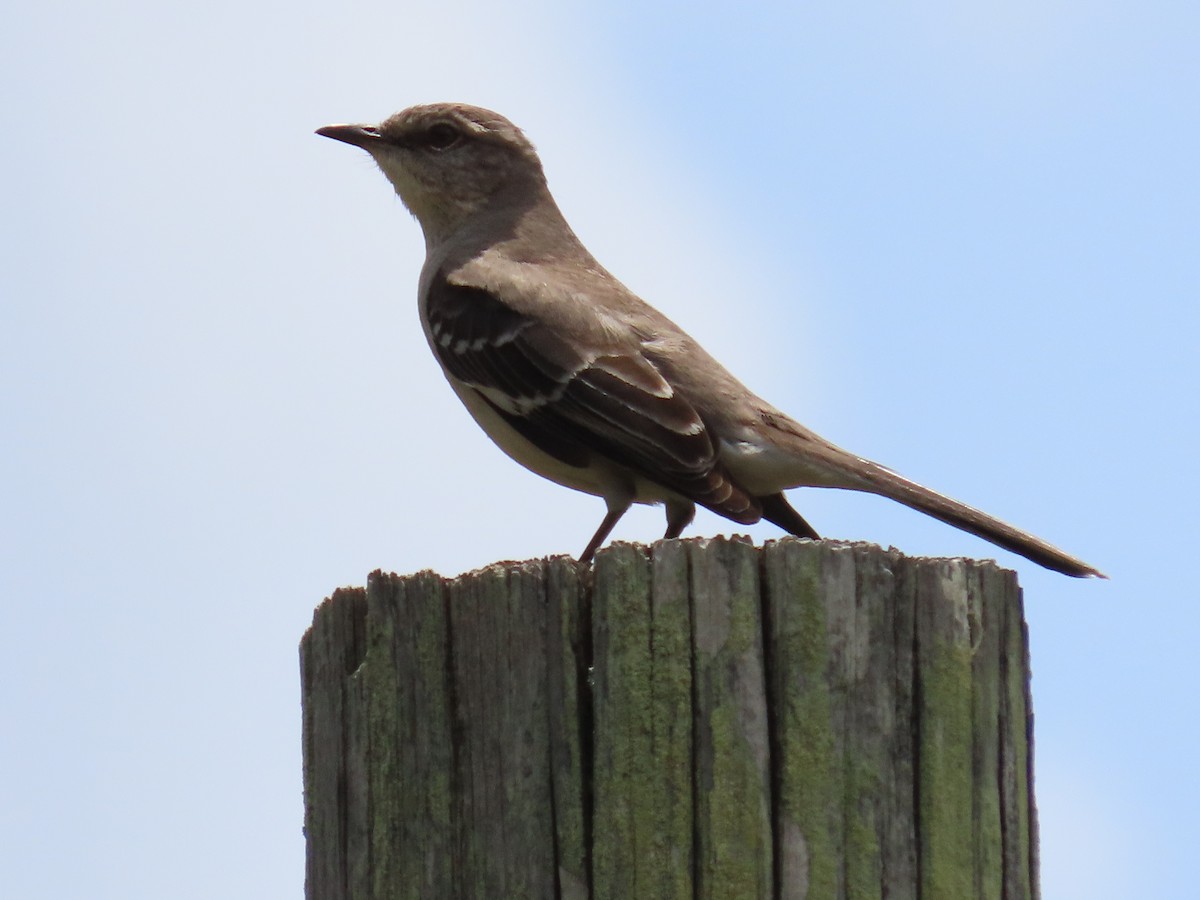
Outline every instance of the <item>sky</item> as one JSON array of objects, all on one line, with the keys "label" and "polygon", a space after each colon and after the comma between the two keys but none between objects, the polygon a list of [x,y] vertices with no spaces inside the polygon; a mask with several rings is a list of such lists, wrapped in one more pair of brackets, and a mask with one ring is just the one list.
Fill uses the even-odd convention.
[{"label": "sky", "polygon": [[[1109,573],[1110,582],[1069,580],[885,500],[842,492],[792,491],[791,499],[822,534],[893,545],[912,555],[993,557],[1020,572],[1031,635],[1044,898],[1195,897],[1198,599],[1195,578],[1168,574],[1196,549],[1200,190],[1200,14],[1194,4],[1149,0],[720,5],[715,3],[293,4],[220,0],[202,5],[46,2],[11,9],[0,37],[6,116],[0,225],[0,719],[0,881],[11,898],[250,898],[302,896],[303,862],[298,643],[320,599],[377,569],[455,574],[499,560],[579,552],[604,512],[600,501],[539,480],[497,452],[458,405],[423,342],[414,300],[424,246],[419,230],[365,154],[311,134],[324,123],[375,122],[412,103],[454,100],[492,107],[520,125],[540,149],[554,195],[577,232],[605,267],[684,327],[754,390],[833,441],[1039,534]],[[649,542],[662,533],[662,510],[636,509],[614,537]],[[690,535],[748,531],[702,512]],[[759,542],[779,535],[764,524],[748,530]]]}]

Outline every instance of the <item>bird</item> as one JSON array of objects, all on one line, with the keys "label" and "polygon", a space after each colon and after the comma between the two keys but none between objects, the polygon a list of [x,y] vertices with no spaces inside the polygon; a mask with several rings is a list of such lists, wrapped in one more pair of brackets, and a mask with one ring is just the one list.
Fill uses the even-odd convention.
[{"label": "bird", "polygon": [[678,325],[633,293],[596,261],[572,230],[551,194],[536,148],[519,128],[497,112],[459,102],[413,105],[376,125],[338,124],[318,128],[316,134],[361,148],[370,154],[423,231],[427,251],[417,290],[420,318],[427,341],[453,391],[493,442],[518,463],[555,483],[602,498],[607,512],[578,559],[589,563],[632,503],[664,505],[667,539],[678,537],[693,519],[698,505],[743,526],[766,520],[799,537],[819,540],[818,532],[790,504],[784,492],[802,486],[846,489],[884,496],[975,535],[1052,570],[1076,577],[1105,577],[1097,569],[1041,539],[829,442],[751,392]]}]

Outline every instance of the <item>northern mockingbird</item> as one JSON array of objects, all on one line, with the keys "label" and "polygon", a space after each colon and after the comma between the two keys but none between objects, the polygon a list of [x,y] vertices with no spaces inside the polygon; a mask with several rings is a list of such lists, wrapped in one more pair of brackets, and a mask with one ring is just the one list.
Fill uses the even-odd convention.
[{"label": "northern mockingbird", "polygon": [[782,491],[801,486],[844,488],[883,495],[1070,576],[1102,576],[1096,569],[1033,536],[829,443],[749,391],[677,325],[633,294],[597,262],[576,237],[551,197],[536,149],[517,127],[496,113],[464,104],[412,106],[377,125],[330,125],[316,132],[368,151],[423,228],[427,253],[418,288],[420,315],[427,340],[454,391],[490,438],[515,461],[554,482],[604,498],[608,511],[579,559],[589,560],[633,502],[666,505],[666,538],[677,537],[693,519],[696,503],[743,525],[765,519],[796,535],[816,539],[818,533],[790,506]]}]

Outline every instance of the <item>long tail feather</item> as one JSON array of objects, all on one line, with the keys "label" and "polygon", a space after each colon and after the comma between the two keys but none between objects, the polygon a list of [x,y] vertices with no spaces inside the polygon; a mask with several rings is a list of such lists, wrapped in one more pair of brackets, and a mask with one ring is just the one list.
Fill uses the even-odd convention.
[{"label": "long tail feather", "polygon": [[856,474],[862,489],[887,497],[1018,554],[1049,569],[1075,577],[1107,577],[1097,569],[1039,538],[969,506],[916,483],[882,466],[859,459],[865,466],[857,467]]}]

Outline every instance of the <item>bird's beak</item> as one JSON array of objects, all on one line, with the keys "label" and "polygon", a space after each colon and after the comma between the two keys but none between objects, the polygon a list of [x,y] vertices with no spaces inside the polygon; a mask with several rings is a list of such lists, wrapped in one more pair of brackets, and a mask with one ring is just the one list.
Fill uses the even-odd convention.
[{"label": "bird's beak", "polygon": [[323,127],[316,130],[316,134],[337,140],[369,150],[382,140],[378,130],[375,126],[362,125],[338,124]]}]

